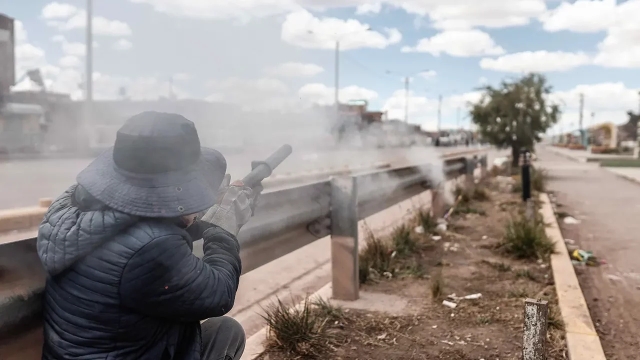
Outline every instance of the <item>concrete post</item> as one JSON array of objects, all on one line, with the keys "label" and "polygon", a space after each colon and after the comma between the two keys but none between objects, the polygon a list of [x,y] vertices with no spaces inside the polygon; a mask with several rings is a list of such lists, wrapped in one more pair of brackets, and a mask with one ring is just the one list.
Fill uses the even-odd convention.
[{"label": "concrete post", "polygon": [[523,360],[546,360],[546,340],[547,332],[548,310],[548,302],[543,300],[525,299],[524,322],[523,351]]},{"label": "concrete post", "polygon": [[332,286],[333,298],[339,300],[353,301],[359,299],[358,228],[358,202],[356,177],[340,176],[331,178],[331,250],[332,272]]}]

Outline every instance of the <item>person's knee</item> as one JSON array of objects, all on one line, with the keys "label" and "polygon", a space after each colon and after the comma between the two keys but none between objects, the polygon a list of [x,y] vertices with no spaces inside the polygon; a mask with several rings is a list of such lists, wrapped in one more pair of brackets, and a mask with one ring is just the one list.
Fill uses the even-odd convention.
[{"label": "person's knee", "polygon": [[244,329],[240,323],[236,320],[230,317],[222,317],[220,327],[233,337],[233,340],[239,343],[246,343],[246,335]]}]

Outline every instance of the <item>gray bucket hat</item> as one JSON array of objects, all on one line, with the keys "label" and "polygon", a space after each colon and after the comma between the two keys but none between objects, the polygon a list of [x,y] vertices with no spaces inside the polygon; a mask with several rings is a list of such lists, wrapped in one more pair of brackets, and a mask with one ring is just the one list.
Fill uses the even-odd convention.
[{"label": "gray bucket hat", "polygon": [[168,218],[197,213],[209,208],[215,203],[217,191],[223,180],[227,166],[224,156],[218,151],[208,148],[201,147],[197,131],[193,122],[178,114],[151,112],[144,112],[128,119],[122,127],[118,130],[114,146],[101,154],[77,175],[77,182],[93,196],[111,208],[136,216],[159,218]]}]

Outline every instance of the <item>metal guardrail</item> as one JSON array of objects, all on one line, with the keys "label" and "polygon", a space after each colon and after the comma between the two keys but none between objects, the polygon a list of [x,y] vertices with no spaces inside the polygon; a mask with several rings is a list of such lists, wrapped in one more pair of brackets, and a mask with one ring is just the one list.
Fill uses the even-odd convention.
[{"label": "metal guardrail", "polygon": [[[345,231],[353,235],[354,227],[357,235],[357,221],[365,218],[428,189],[439,189],[444,180],[470,174],[479,164],[486,170],[487,162],[486,155],[471,157],[446,158],[442,164],[429,164],[374,171],[358,175],[347,175],[299,186],[264,193],[259,201],[253,220],[243,228],[238,237],[241,248],[244,273],[255,269],[319,239],[329,235],[335,237]],[[34,308],[40,309],[42,291],[45,277],[36,252],[34,237],[0,246],[0,282],[21,276],[32,282],[21,286],[24,293],[10,299],[0,299],[0,314],[11,308],[12,313],[8,320],[0,316],[0,334],[13,331],[29,319],[40,318],[33,312]],[[202,257],[202,241],[194,243],[194,254]],[[352,189],[342,193],[344,183],[351,184]],[[353,255],[351,260],[345,261],[353,274]],[[21,304],[18,308],[6,300],[16,300]],[[357,256],[357,239],[354,251]],[[6,267],[6,261],[14,267]]]},{"label": "metal guardrail", "polygon": [[[260,200],[253,219],[237,236],[241,245],[244,272],[250,271],[325,236],[330,235],[331,218],[331,179],[304,185],[266,193]],[[450,178],[465,174],[467,162],[475,160],[462,157],[443,161],[443,165],[433,164],[397,168],[381,171],[376,171],[354,176],[358,190],[358,209],[359,219],[363,219],[401,201],[432,187],[429,179]],[[201,256],[201,248],[195,246],[194,251]]]}]

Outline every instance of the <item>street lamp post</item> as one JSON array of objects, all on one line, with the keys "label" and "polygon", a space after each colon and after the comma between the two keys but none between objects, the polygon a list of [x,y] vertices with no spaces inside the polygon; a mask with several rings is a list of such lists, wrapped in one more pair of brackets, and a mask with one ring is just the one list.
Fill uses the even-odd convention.
[{"label": "street lamp post", "polygon": [[[340,53],[340,42],[345,36],[357,33],[364,32],[373,30],[369,26],[365,29],[364,29],[344,34],[340,35],[335,41],[334,71],[334,84],[335,82],[334,98],[336,110],[337,112],[339,109],[339,75]],[[308,29],[307,34],[318,35],[314,31]]]},{"label": "street lamp post", "polygon": [[86,146],[91,146],[93,141],[93,137],[90,131],[90,125],[92,114],[93,88],[92,78],[93,70],[93,35],[92,31],[93,9],[93,0],[87,0],[86,5],[86,39],[85,48],[86,46],[85,69],[84,94],[85,95],[84,112],[80,126],[78,126],[78,135],[77,142],[79,149],[81,149]]}]

